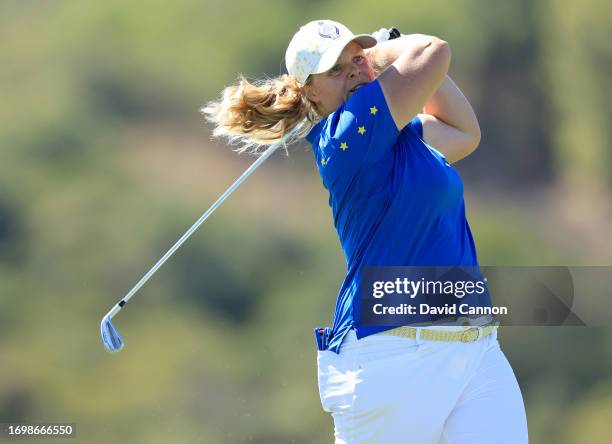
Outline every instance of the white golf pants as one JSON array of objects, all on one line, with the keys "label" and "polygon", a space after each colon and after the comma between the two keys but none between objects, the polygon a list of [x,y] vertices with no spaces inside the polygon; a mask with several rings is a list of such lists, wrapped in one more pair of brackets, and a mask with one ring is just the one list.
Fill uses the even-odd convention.
[{"label": "white golf pants", "polygon": [[321,402],[324,410],[331,413],[334,421],[335,444],[526,444],[528,440],[526,416],[521,392],[511,366],[500,348],[496,331],[486,337],[472,343],[452,342],[439,342],[376,334],[357,340],[355,332],[352,328],[344,339],[339,354],[329,351],[318,351],[318,377]]}]

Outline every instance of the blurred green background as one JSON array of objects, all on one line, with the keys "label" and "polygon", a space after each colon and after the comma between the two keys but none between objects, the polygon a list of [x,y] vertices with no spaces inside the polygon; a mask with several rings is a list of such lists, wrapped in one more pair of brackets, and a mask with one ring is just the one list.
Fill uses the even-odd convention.
[{"label": "blurred green background", "polygon": [[[198,110],[242,73],[251,80],[284,73],[284,51],[293,33],[308,20],[332,17],[358,33],[395,25],[405,33],[429,33],[448,40],[454,53],[450,74],[470,99],[480,119],[483,136],[479,150],[457,165],[466,185],[466,206],[482,265],[606,265],[611,263],[612,129],[612,40],[612,5],[606,0],[427,1],[273,1],[260,2],[199,0],[107,2],[3,0],[0,9],[0,421],[76,422],[79,443],[332,443],[332,418],[321,410],[316,381],[316,356],[312,327],[329,324],[345,268],[323,188],[306,143],[294,146],[289,157],[280,154],[269,160],[212,216],[139,293],[115,321],[127,344],[119,355],[106,354],[99,335],[99,320],[112,307],[254,159],[237,155],[220,141],[214,141]],[[516,373],[525,398],[532,443],[607,443],[612,407],[612,330],[608,328],[506,328],[500,330],[499,340]]]}]

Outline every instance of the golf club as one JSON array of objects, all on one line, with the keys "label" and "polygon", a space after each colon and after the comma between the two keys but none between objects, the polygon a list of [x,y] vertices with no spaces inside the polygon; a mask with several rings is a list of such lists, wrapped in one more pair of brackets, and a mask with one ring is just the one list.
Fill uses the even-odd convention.
[{"label": "golf club", "polygon": [[221,204],[232,192],[236,190],[243,181],[249,176],[279,147],[285,142],[286,138],[283,138],[270,146],[215,202],[167,252],[159,260],[140,280],[104,317],[101,322],[101,333],[103,342],[106,348],[110,352],[118,352],[123,348],[124,342],[119,332],[112,322],[112,318],[118,313],[129,300],[151,277],[166,261],[191,235]]}]

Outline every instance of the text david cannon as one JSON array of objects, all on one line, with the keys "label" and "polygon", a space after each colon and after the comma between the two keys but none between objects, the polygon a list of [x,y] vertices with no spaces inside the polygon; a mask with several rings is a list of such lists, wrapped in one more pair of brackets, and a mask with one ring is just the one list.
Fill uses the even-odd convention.
[{"label": "text david cannon", "polygon": [[[478,307],[470,306],[467,304],[454,305],[444,304],[444,306],[431,306],[427,304],[418,304],[418,314],[456,315],[458,314],[467,315],[508,315],[508,308],[503,306],[495,307],[497,306],[489,307],[488,306]],[[385,306],[379,303],[373,305],[373,313],[377,315],[412,315],[417,314],[417,306],[409,304],[401,304],[394,306]]]}]

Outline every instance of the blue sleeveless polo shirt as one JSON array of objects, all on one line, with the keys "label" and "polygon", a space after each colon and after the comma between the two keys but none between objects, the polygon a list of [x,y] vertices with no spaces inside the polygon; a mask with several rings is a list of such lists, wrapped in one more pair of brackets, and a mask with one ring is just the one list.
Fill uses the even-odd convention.
[{"label": "blue sleeveless polo shirt", "polygon": [[424,142],[421,121],[417,116],[399,131],[395,124],[377,79],[360,88],[338,109],[315,125],[306,137],[312,145],[313,154],[324,186],[329,193],[329,204],[332,210],[334,223],[347,264],[347,273],[338,294],[329,349],[339,354],[342,340],[351,327],[355,328],[358,339],[394,327],[375,327],[358,325],[360,271],[367,266],[479,266],[473,238],[465,214],[462,179],[442,154]]}]

